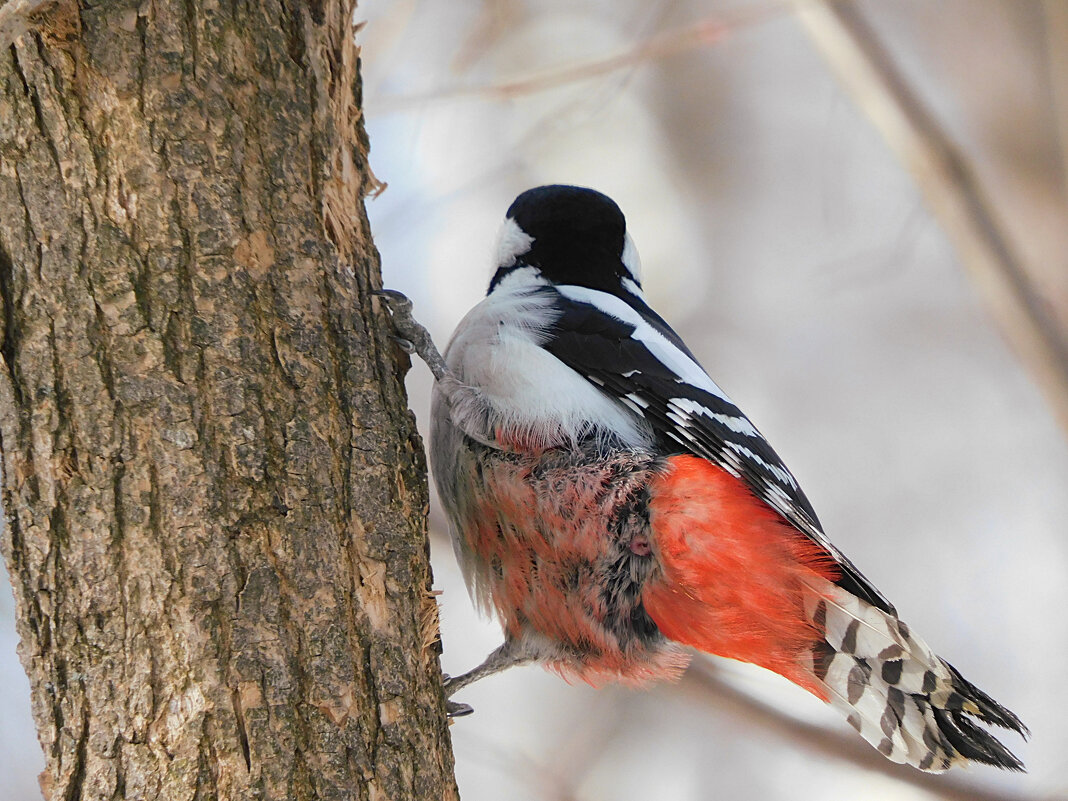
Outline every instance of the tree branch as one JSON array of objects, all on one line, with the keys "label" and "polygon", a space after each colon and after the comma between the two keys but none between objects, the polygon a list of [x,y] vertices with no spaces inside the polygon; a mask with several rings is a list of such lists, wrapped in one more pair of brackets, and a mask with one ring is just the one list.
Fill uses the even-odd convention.
[{"label": "tree branch", "polygon": [[379,98],[375,105],[379,113],[389,113],[422,103],[447,101],[468,97],[481,97],[504,100],[550,90],[574,83],[603,76],[720,42],[728,35],[747,27],[758,25],[784,15],[785,6],[775,3],[750,7],[730,13],[715,14],[686,25],[659,33],[617,53],[577,63],[559,65],[528,75],[495,83],[453,87],[440,87],[428,92]]}]

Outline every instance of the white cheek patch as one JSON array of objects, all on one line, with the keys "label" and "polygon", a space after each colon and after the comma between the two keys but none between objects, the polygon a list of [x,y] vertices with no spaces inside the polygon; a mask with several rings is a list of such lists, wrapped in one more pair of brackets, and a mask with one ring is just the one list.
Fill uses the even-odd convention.
[{"label": "white cheek patch", "polygon": [[509,267],[514,265],[519,257],[529,252],[534,239],[520,228],[516,221],[507,217],[498,234],[497,247],[497,267]]}]

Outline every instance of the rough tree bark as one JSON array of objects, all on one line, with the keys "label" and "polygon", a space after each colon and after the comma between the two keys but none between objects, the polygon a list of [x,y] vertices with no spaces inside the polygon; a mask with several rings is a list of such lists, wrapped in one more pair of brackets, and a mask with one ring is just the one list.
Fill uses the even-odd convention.
[{"label": "rough tree bark", "polygon": [[436,608],[431,598],[424,526],[427,498],[422,452],[394,365],[394,350],[369,294],[380,278],[362,201],[373,188],[359,106],[358,52],[352,40],[352,2],[137,0],[53,5],[40,26],[0,52],[0,447],[3,453],[4,552],[16,595],[22,661],[31,679],[33,712],[47,761],[41,787],[54,799],[356,798],[423,799],[456,797],[435,649]]}]

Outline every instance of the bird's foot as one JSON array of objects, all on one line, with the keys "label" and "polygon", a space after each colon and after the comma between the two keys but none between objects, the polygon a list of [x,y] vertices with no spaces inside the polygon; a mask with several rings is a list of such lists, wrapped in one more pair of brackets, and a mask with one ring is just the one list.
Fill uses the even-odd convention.
[{"label": "bird's foot", "polygon": [[450,696],[461,688],[455,680],[447,674],[442,674],[444,694],[446,699],[446,709],[447,715],[450,719],[469,715],[473,713],[474,709],[470,705],[463,703],[451,700]]},{"label": "bird's foot", "polygon": [[450,719],[469,715],[474,712],[473,707],[467,704],[450,700],[446,700],[446,709],[447,715]]},{"label": "bird's foot", "polygon": [[415,353],[426,363],[437,380],[441,381],[451,377],[443,359],[426,328],[414,319],[412,301],[401,292],[384,288],[373,293],[382,299],[390,313],[395,333],[394,339],[402,349],[409,354]]}]

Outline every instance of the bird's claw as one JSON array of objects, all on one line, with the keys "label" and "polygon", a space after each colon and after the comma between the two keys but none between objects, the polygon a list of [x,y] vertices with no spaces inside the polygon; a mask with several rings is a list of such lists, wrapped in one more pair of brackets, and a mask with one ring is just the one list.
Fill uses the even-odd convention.
[{"label": "bird's claw", "polygon": [[446,709],[447,715],[450,719],[469,715],[473,713],[474,709],[470,705],[448,699],[451,694],[450,685],[454,684],[453,678],[447,674],[443,673],[442,678],[444,692],[446,699]]},{"label": "bird's claw", "polygon": [[446,709],[447,715],[450,719],[469,715],[473,713],[474,709],[468,704],[450,700],[446,700]]},{"label": "bird's claw", "polygon": [[373,293],[384,302],[390,314],[394,332],[394,338],[402,349],[409,354],[416,354],[427,364],[438,383],[445,381],[455,381],[426,328],[414,319],[412,301],[402,293],[395,290],[383,289]]},{"label": "bird's claw", "polygon": [[413,305],[411,300],[406,295],[396,290],[388,289],[374,290],[373,294],[383,299],[391,313],[401,312],[405,311],[410,312]]},{"label": "bird's claw", "polygon": [[417,352],[414,340],[421,327],[414,319],[412,314],[413,306],[412,300],[399,291],[388,289],[376,290],[373,294],[381,298],[389,311],[396,335],[393,337],[400,348],[410,355]]}]

